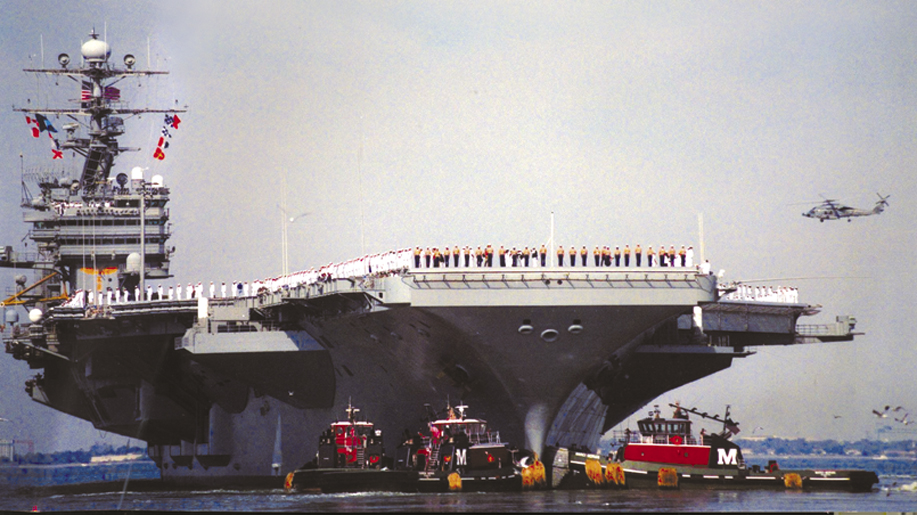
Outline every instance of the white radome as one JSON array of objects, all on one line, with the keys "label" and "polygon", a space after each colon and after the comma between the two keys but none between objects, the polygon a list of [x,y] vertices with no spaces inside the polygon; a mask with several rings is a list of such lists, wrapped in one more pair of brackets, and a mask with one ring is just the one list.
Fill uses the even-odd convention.
[{"label": "white radome", "polygon": [[82,55],[85,60],[91,63],[96,62],[106,62],[111,54],[110,46],[106,42],[96,39],[91,39],[82,45],[81,50]]}]

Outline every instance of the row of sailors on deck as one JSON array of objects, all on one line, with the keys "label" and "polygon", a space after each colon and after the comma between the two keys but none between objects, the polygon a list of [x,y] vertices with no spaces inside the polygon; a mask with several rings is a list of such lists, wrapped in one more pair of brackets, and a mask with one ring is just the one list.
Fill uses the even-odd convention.
[{"label": "row of sailors on deck", "polygon": [[[492,245],[480,246],[473,250],[468,246],[462,247],[428,248],[414,247],[414,268],[447,268],[451,266],[459,268],[462,262],[464,267],[493,267],[495,253],[500,267],[511,267],[549,266],[547,262],[548,250],[546,246],[505,249],[502,245],[495,251]],[[618,245],[612,250],[610,246],[595,246],[592,252],[594,267],[630,267],[632,262],[638,267],[694,267],[694,253],[693,246],[682,246],[677,252],[673,244],[667,251],[663,244],[656,253],[651,245],[644,251],[639,244],[633,250],[626,244],[622,250]],[[586,246],[578,250],[573,245],[566,251],[562,245],[556,249],[556,266],[565,267],[565,257],[571,267],[577,266],[577,257],[583,267],[587,267],[589,252]],[[646,257],[645,266],[642,260]]]},{"label": "row of sailors on deck", "polygon": [[[342,262],[280,276],[252,281],[222,283],[218,286],[211,281],[206,291],[203,283],[171,286],[146,285],[144,292],[135,286],[132,291],[121,288],[96,292],[79,290],[64,306],[77,307],[102,304],[116,304],[141,300],[188,300],[201,297],[218,298],[248,297],[303,286],[319,285],[338,279],[350,279],[380,277],[413,268],[449,267],[447,256],[451,256],[453,265],[458,267],[463,254],[465,267],[471,267],[471,248],[449,250],[449,254],[433,249],[422,250],[417,247],[364,256]],[[677,253],[673,245],[667,252],[661,246],[658,254],[650,248],[644,253],[638,244],[633,253],[635,266],[642,266],[642,257],[646,255],[646,267],[694,267],[694,248],[682,246]],[[507,259],[515,266],[530,266],[534,262],[547,267],[547,250],[543,244],[539,249],[518,251],[514,249],[507,251],[501,247],[499,253],[499,266],[507,267]],[[631,266],[631,251],[626,245],[623,252],[616,247],[614,252],[608,246],[594,251],[594,266]],[[473,251],[477,267],[493,267],[494,251],[492,245]],[[571,266],[575,266],[576,256],[580,254],[582,266],[586,266],[587,254],[585,246],[578,252],[572,246],[568,253],[559,246],[557,266],[564,266],[564,256],[569,255]]]},{"label": "row of sailors on deck", "polygon": [[202,297],[215,298],[249,297],[265,293],[271,293],[304,285],[309,286],[328,282],[337,279],[346,279],[380,277],[410,268],[411,249],[403,249],[379,254],[369,255],[339,263],[332,263],[319,268],[300,271],[285,275],[253,281],[233,281],[228,285],[224,282],[218,286],[212,281],[206,291],[202,281],[195,284],[189,283],[184,288],[180,283],[175,286],[146,285],[144,292],[136,285],[133,290],[122,288],[113,289],[108,287],[106,291],[79,290],[63,305],[67,307],[84,307],[90,305],[106,305],[145,300],[188,300]]},{"label": "row of sailors on deck", "polygon": [[798,289],[794,287],[753,286],[744,284],[738,284],[735,291],[721,297],[722,299],[727,300],[755,301],[764,302],[787,303],[798,303]]}]

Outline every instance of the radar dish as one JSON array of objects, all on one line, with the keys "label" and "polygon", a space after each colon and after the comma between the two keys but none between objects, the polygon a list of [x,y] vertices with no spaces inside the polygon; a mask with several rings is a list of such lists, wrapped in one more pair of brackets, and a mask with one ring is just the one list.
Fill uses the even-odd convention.
[{"label": "radar dish", "polygon": [[120,173],[116,176],[116,180],[119,185],[123,187],[127,184],[129,179],[128,178],[127,174],[123,173]]}]

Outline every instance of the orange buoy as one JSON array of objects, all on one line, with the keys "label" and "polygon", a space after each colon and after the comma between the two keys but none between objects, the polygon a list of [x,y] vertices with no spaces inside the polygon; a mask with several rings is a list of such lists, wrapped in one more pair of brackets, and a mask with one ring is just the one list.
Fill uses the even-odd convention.
[{"label": "orange buoy", "polygon": [[605,481],[605,477],[602,472],[601,463],[596,459],[590,458],[585,461],[585,470],[587,477],[592,484],[597,485],[603,485]]},{"label": "orange buoy", "polygon": [[523,468],[521,472],[523,489],[533,489],[544,486],[546,482],[545,468],[542,462],[539,461],[536,453],[534,457],[534,462],[530,465]]},{"label": "orange buoy", "polygon": [[783,476],[785,487],[788,489],[794,489],[801,490],[803,487],[803,481],[801,476],[797,473],[788,473]]},{"label": "orange buoy", "polygon": [[660,488],[669,489],[678,489],[678,476],[675,468],[667,467],[663,467],[659,469],[657,477],[657,484]]},{"label": "orange buoy", "polygon": [[289,491],[293,490],[293,486],[294,472],[289,472],[291,473],[288,473],[285,479],[284,488]]},{"label": "orange buoy", "polygon": [[623,467],[618,463],[609,463],[606,467],[606,480],[609,484],[613,484],[620,487],[626,486],[625,473],[624,475]]},{"label": "orange buoy", "polygon": [[460,475],[456,472],[452,472],[452,473],[448,475],[447,480],[448,478],[449,487],[450,491],[462,491],[462,480]]}]

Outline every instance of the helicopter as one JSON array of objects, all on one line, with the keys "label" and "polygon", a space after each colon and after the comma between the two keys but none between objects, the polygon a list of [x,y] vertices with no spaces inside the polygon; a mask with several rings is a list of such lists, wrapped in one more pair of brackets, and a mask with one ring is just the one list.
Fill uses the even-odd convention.
[{"label": "helicopter", "polygon": [[846,218],[849,223],[852,217],[870,216],[882,213],[888,204],[887,200],[891,195],[883,196],[877,193],[879,200],[871,210],[867,209],[860,209],[841,204],[834,199],[825,199],[825,201],[801,215],[805,217],[819,219],[821,223],[827,220],[837,220]]}]

